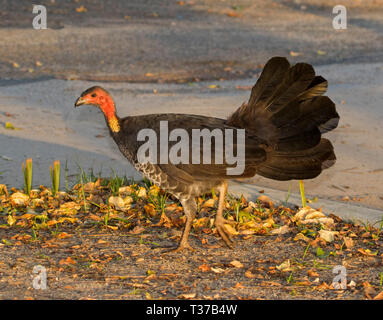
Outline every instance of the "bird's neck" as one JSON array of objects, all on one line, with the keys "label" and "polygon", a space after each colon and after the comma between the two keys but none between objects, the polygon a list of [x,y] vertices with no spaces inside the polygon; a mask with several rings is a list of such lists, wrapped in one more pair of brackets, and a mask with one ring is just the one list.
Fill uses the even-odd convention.
[{"label": "bird's neck", "polygon": [[115,105],[113,100],[111,97],[107,97],[104,102],[100,105],[100,107],[103,112],[108,126],[113,133],[117,133],[121,130],[120,129],[119,119],[116,113]]}]

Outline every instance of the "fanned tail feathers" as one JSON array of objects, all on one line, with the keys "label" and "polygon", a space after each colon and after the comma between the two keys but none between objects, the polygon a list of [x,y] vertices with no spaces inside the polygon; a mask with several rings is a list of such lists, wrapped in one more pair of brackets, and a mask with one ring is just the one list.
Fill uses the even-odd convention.
[{"label": "fanned tail feathers", "polygon": [[321,134],[334,129],[338,126],[339,117],[334,104],[327,96],[323,96],[327,89],[327,82],[322,76],[316,76],[312,66],[305,63],[299,63],[291,67],[287,59],[280,57],[274,57],[267,62],[261,75],[252,90],[249,102],[245,103],[229,117],[227,124],[246,129],[268,142],[271,148],[267,150],[267,160],[259,166],[257,173],[263,176],[278,180],[301,179],[308,179],[319,175],[321,171],[335,163],[335,156],[331,142],[321,138]]}]

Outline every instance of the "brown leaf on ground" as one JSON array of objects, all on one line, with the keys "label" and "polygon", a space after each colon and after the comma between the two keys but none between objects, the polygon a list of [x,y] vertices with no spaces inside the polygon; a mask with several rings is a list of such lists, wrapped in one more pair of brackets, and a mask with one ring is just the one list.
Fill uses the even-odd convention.
[{"label": "brown leaf on ground", "polygon": [[354,240],[353,242],[352,238],[346,237],[343,238],[346,248],[350,249],[351,248],[354,246]]},{"label": "brown leaf on ground", "polygon": [[273,202],[269,197],[265,195],[262,195],[258,197],[257,200],[259,200],[260,203],[267,208],[273,208],[274,206]]},{"label": "brown leaf on ground", "polygon": [[377,295],[375,290],[368,281],[364,281],[366,282],[363,282],[364,292],[365,296],[370,300],[372,300],[372,297]]},{"label": "brown leaf on ground", "polygon": [[319,277],[319,275],[315,270],[311,269],[307,271],[307,274],[311,277]]},{"label": "brown leaf on ground", "polygon": [[99,216],[94,214],[90,214],[89,213],[88,218],[95,221],[100,221],[104,220]]},{"label": "brown leaf on ground", "polygon": [[285,226],[282,226],[276,229],[271,230],[271,232],[269,233],[279,235],[285,234],[291,231],[290,230],[290,229],[288,225],[283,225]]},{"label": "brown leaf on ground", "polygon": [[64,239],[72,237],[74,235],[69,234],[65,232],[62,232],[58,234],[57,237],[59,239]]},{"label": "brown leaf on ground", "polygon": [[245,277],[250,279],[257,278],[257,275],[251,272],[253,271],[250,269],[245,272]]},{"label": "brown leaf on ground", "polygon": [[77,262],[70,257],[69,256],[65,259],[61,259],[59,263],[61,265],[73,265],[77,263]]},{"label": "brown leaf on ground", "polygon": [[215,203],[214,199],[210,198],[212,199],[209,199],[203,203],[205,204],[202,205],[202,207],[207,208],[214,208],[215,204]]},{"label": "brown leaf on ground", "polygon": [[225,270],[221,268],[217,267],[218,268],[211,267],[211,271],[213,271],[215,273],[221,273],[225,272]]},{"label": "brown leaf on ground", "polygon": [[194,299],[196,297],[196,293],[191,293],[187,294],[182,294],[181,293],[180,298],[187,299]]},{"label": "brown leaf on ground", "polygon": [[277,282],[271,281],[263,281],[262,283],[261,281],[261,286],[267,286],[265,287],[272,286],[281,286],[283,285]]},{"label": "brown leaf on ground", "polygon": [[317,286],[316,285],[316,289],[321,291],[324,290],[328,290],[332,288],[326,283],[324,281],[323,283]]},{"label": "brown leaf on ground", "polygon": [[376,253],[373,253],[368,249],[359,248],[357,251],[363,255],[370,256],[376,256]]},{"label": "brown leaf on ground", "polygon": [[230,11],[226,13],[227,16],[235,18],[241,17],[241,14],[238,13],[233,11]]},{"label": "brown leaf on ground", "polygon": [[234,287],[234,288],[239,289],[245,288],[246,287],[242,284],[243,283],[237,282]]},{"label": "brown leaf on ground", "polygon": [[203,264],[199,266],[198,269],[202,271],[202,272],[206,272],[211,270],[211,267],[210,266],[206,264]]},{"label": "brown leaf on ground", "polygon": [[88,11],[87,10],[82,4],[80,7],[76,8],[76,12],[80,13],[84,13]]},{"label": "brown leaf on ground", "polygon": [[151,217],[152,217],[156,216],[157,212],[153,204],[147,204],[149,205],[145,205],[144,208],[145,213],[149,215]]},{"label": "brown leaf on ground", "polygon": [[230,265],[236,268],[243,268],[244,266],[241,262],[237,260],[234,260],[230,262]]},{"label": "brown leaf on ground", "polygon": [[139,234],[145,231],[145,228],[141,226],[136,226],[131,230],[128,232],[131,234]]}]

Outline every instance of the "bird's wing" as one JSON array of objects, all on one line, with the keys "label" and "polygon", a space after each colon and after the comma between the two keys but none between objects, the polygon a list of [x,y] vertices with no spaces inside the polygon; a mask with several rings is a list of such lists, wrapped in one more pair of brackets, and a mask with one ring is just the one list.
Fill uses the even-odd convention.
[{"label": "bird's wing", "polygon": [[[135,117],[130,117],[122,120],[121,125],[124,135],[129,136],[130,142],[124,142],[134,146],[136,154],[144,142],[137,142],[136,136],[141,129],[151,129],[156,132],[157,140],[157,162],[160,162],[161,157],[161,153],[176,154],[177,146],[181,143],[187,147],[187,160],[186,157],[184,163],[174,164],[173,159],[168,160],[168,163],[158,163],[159,167],[167,174],[190,183],[190,179],[197,180],[220,179],[246,177],[255,176],[257,165],[266,159],[266,155],[264,141],[253,135],[249,135],[244,131],[244,140],[237,139],[236,132],[237,128],[227,125],[225,120],[209,117],[195,115],[175,114],[157,114]],[[210,140],[211,144],[208,148],[210,155],[206,158],[211,160],[210,164],[204,162],[204,142],[201,138],[199,146],[193,138],[193,130],[204,130],[211,133],[217,128],[222,134],[222,143],[216,143],[214,138]],[[161,144],[160,133],[160,122],[166,120],[169,134],[175,129],[181,129],[186,131],[188,139],[187,141],[179,137],[173,141],[168,141],[168,150]],[[234,168],[238,166],[238,161],[234,161],[238,150],[244,150],[244,168],[243,172],[230,172],[230,168]],[[225,139],[228,139],[231,150],[234,157],[231,161],[225,154]],[[232,130],[233,134],[233,139],[229,139],[226,135],[226,129]],[[199,154],[200,164],[195,163],[196,155]],[[222,162],[219,161],[222,154]],[[135,128],[133,133],[132,127]]]}]

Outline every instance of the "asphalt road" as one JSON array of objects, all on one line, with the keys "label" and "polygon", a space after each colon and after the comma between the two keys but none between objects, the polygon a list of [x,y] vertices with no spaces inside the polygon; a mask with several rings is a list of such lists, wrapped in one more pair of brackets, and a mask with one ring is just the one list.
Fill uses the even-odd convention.
[{"label": "asphalt road", "polygon": [[[169,0],[76,0],[70,1],[44,0],[38,1],[47,7],[48,30],[33,30],[32,2],[24,0],[0,0],[0,79],[35,79],[48,78],[94,80],[99,81],[152,82],[179,82],[201,80],[248,78],[256,75],[269,57],[277,55],[288,56],[294,62],[303,60],[317,65],[333,63],[377,62],[383,61],[383,0],[346,1],[320,0],[245,0],[241,1],[227,0],[187,0],[183,1]],[[343,2],[348,10],[348,28],[344,30],[335,30],[332,25],[333,18],[332,7]]]}]

